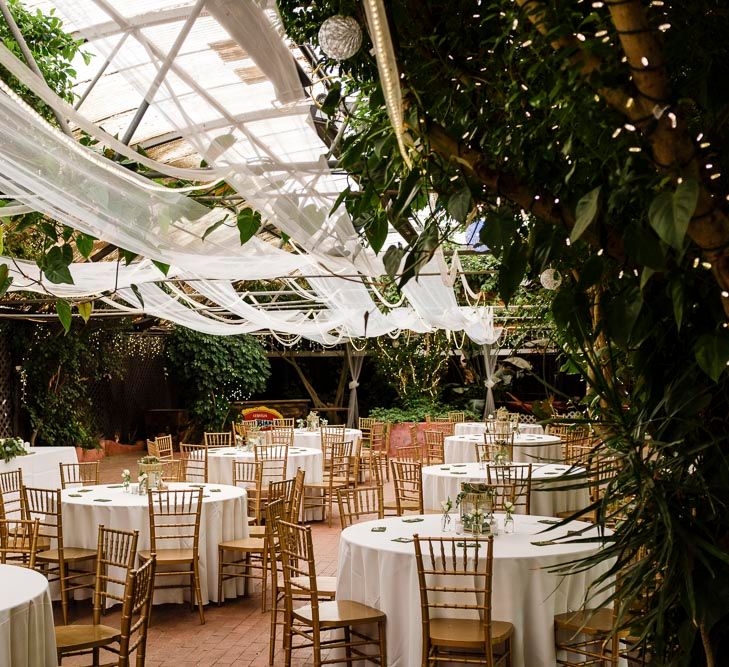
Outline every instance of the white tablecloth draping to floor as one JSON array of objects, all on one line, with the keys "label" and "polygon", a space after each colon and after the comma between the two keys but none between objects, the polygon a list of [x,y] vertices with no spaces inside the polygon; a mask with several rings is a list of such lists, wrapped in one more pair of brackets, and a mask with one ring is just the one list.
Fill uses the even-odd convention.
[{"label": "white tablecloth draping to floor", "polygon": [[13,458],[7,464],[0,459],[0,473],[19,469],[22,470],[24,486],[40,488],[61,488],[59,463],[78,463],[75,447],[30,447],[30,454]]},{"label": "white tablecloth draping to floor", "polygon": [[[486,428],[485,422],[461,422],[455,424],[454,435],[481,435],[485,432]],[[543,427],[539,424],[533,423],[519,422],[519,432],[522,434],[531,434],[540,435],[544,433]]]},{"label": "white tablecloth draping to floor", "polygon": [[[65,489],[62,494],[64,545],[95,549],[97,544],[98,528],[100,524],[110,528],[139,531],[138,550],[150,549],[149,516],[147,495],[140,496],[132,493],[127,493],[118,485],[101,485],[92,487]],[[223,485],[208,484],[203,486],[203,506],[200,525],[199,546],[201,590],[204,604],[217,600],[218,546],[219,542],[248,537],[247,496],[246,489]],[[182,590],[156,590],[154,600],[155,604],[184,601]],[[243,594],[243,581],[227,581],[223,592],[227,598]],[[164,548],[189,548],[192,544],[176,544],[169,540],[165,540]],[[183,483],[171,483],[169,489],[187,489],[199,486]]]},{"label": "white tablecloth draping to floor", "polygon": [[[210,483],[233,485],[233,461],[255,461],[255,456],[253,452],[238,451],[233,448],[222,448],[214,450],[209,450],[208,467],[208,478]],[[298,469],[305,470],[305,483],[318,483],[322,481],[323,475],[323,454],[321,449],[309,448],[295,448],[289,448],[287,464],[287,478],[295,477]]]},{"label": "white tablecloth draping to floor", "polygon": [[[557,436],[547,435],[521,434],[514,437],[513,462],[533,463],[546,462],[559,462],[563,460],[561,439]],[[477,462],[475,443],[483,442],[483,435],[454,435],[445,438],[444,443],[445,464]]]},{"label": "white tablecloth draping to floor", "polygon": [[0,564],[0,667],[54,667],[58,666],[52,606],[47,579],[38,572],[16,566]]},{"label": "white tablecloth draping to floor", "polygon": [[[548,464],[533,465],[532,474],[531,514],[547,516],[555,516],[560,512],[582,508],[589,504],[589,492],[587,488],[562,490],[559,486],[584,483],[584,469],[570,467],[566,465]],[[440,465],[422,468],[424,507],[426,511],[432,510],[441,511],[441,502],[450,497],[454,504],[463,482],[487,483],[487,471],[477,463]],[[575,479],[579,474],[583,477]],[[498,512],[503,508],[495,508]]]},{"label": "white tablecloth draping to floor", "polygon": [[[321,434],[320,430],[310,431],[298,428],[294,430],[294,447],[315,448],[321,450]],[[355,446],[362,436],[361,429],[345,429],[345,442],[353,442]]]},{"label": "white tablecloth draping to floor", "polygon": [[[512,534],[499,534],[494,541],[493,591],[492,596],[493,619],[511,622],[516,626],[512,642],[512,667],[555,667],[553,615],[580,608],[589,585],[597,575],[607,570],[608,564],[562,578],[543,569],[595,552],[600,546],[595,543],[577,543],[536,547],[531,542],[566,535],[567,531],[586,528],[590,525],[577,521],[542,535],[536,534],[550,527],[540,522],[540,516],[515,516],[516,532]],[[393,542],[394,538],[415,535],[441,536],[441,516],[425,515],[420,523],[404,523],[401,517],[361,523],[344,530],[341,535],[336,596],[339,600],[350,599],[378,608],[387,615],[388,667],[420,667],[422,650],[420,602],[414,544]],[[386,532],[372,532],[373,526],[386,526]],[[580,537],[597,535],[596,528]],[[503,515],[497,515],[498,522],[503,525]]]}]

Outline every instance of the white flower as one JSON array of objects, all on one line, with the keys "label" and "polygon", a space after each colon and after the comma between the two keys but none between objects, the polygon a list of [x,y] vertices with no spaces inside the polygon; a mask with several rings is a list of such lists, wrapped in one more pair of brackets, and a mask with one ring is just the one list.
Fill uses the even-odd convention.
[{"label": "white flower", "polygon": [[450,497],[445,501],[441,501],[441,506],[444,512],[448,512],[451,510],[452,506],[452,502],[450,498]]},{"label": "white flower", "polygon": [[504,508],[507,513],[511,513],[513,511],[514,507],[514,506],[513,502],[509,501],[505,501],[504,504]]},{"label": "white flower", "polygon": [[138,482],[140,482],[140,483],[147,479],[147,475],[146,473],[142,473],[138,478]]},{"label": "white flower", "polygon": [[122,472],[122,477],[130,477],[130,472],[128,469],[124,469]]}]

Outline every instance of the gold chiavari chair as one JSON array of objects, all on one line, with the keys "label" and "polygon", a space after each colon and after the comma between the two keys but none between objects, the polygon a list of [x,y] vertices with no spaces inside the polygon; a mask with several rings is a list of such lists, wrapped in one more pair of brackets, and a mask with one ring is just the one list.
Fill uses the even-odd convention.
[{"label": "gold chiavari chair", "polygon": [[233,486],[245,488],[247,492],[248,523],[258,526],[262,523],[265,509],[262,505],[262,468],[260,463],[254,461],[240,460],[232,460],[232,470]]},{"label": "gold chiavari chair", "polygon": [[408,427],[409,435],[410,439],[409,446],[414,447],[420,447],[418,436],[418,425],[414,424]]},{"label": "gold chiavari chair", "polygon": [[373,482],[372,472],[373,468],[384,462],[384,474],[380,478],[380,484],[384,477],[389,482],[389,461],[387,429],[388,424],[381,422],[373,422],[370,428],[369,439],[369,447],[363,447],[360,451],[360,455],[363,460],[363,465],[366,464],[370,472],[370,482]]},{"label": "gold chiavari chair", "polygon": [[447,414],[449,421],[455,423],[461,423],[465,422],[465,412],[459,411],[449,411]]},{"label": "gold chiavari chair", "polygon": [[344,489],[337,489],[337,496],[342,530],[364,518],[384,519],[384,503],[382,486],[361,486],[356,488]]},{"label": "gold chiavari chair", "polygon": [[[124,604],[125,598],[125,585],[134,567],[136,557],[138,540],[138,531],[125,531],[106,528],[104,525],[99,525],[98,530],[92,625],[72,625],[56,626],[57,649],[59,658],[89,653],[93,653],[93,664],[98,666],[101,648],[117,653],[119,649],[112,646],[122,638],[119,629],[101,625],[101,618],[105,611],[109,600]],[[116,593],[116,587],[121,587],[122,593]]]},{"label": "gold chiavari chair", "polygon": [[159,460],[174,459],[172,435],[165,435],[163,436],[157,436],[154,441],[158,451],[157,457],[161,459]]},{"label": "gold chiavari chair", "polygon": [[512,462],[514,453],[514,437],[513,433],[501,434],[486,432],[482,435],[484,439],[483,443],[477,442],[474,443],[477,461],[484,462],[498,462],[502,460],[505,462]]},{"label": "gold chiavari chair", "polygon": [[320,428],[321,442],[321,449],[323,453],[324,465],[325,472],[327,471],[330,460],[328,453],[332,445],[338,443],[345,442],[346,428],[344,424],[340,426],[328,426]]},{"label": "gold chiavari chair", "polygon": [[[511,665],[511,643],[514,627],[511,623],[493,620],[492,613],[493,535],[486,538],[447,538],[423,537],[415,534],[414,541],[420,591],[424,666],[444,663],[479,665],[490,667],[506,667]],[[463,616],[464,612],[472,614],[472,618],[445,617],[448,611]],[[495,656],[494,649],[501,649]]]},{"label": "gold chiavari chair", "polygon": [[437,423],[450,423],[451,419],[450,418],[446,416],[447,417],[436,417],[434,421]]},{"label": "gold chiavari chair", "polygon": [[565,435],[561,436],[562,440],[563,459],[565,463],[576,466],[583,465],[588,465],[593,453],[594,444],[587,427],[581,427],[571,431]]},{"label": "gold chiavari chair", "polygon": [[424,433],[426,452],[426,460],[428,465],[443,464],[444,462],[444,436],[443,432],[436,430],[425,430]]},{"label": "gold chiavari chair", "polygon": [[501,465],[489,464],[487,468],[487,478],[489,486],[493,493],[493,506],[496,511],[500,511],[506,501],[513,503],[516,512],[520,510],[525,514],[530,514],[531,504],[531,488],[532,464],[519,464]]},{"label": "gold chiavari chair", "polygon": [[[278,625],[284,625],[285,614],[279,619],[279,612],[283,612],[280,605],[284,598],[284,587],[279,580],[279,574],[281,570],[281,562],[280,539],[277,523],[281,520],[287,520],[291,523],[297,522],[288,518],[296,513],[294,501],[289,508],[283,498],[278,498],[266,507],[266,526],[268,531],[269,560],[271,567],[271,594],[272,607],[271,614],[271,626],[269,646],[269,664],[274,665],[275,645]],[[320,600],[331,600],[335,599],[336,577],[317,576],[317,592]]]},{"label": "gold chiavari chair", "polygon": [[[155,590],[189,587],[190,603],[193,609],[196,601],[201,625],[205,623],[203,605],[200,586],[199,563],[199,539],[203,492],[202,488],[191,490],[148,490],[148,497],[150,539],[151,549],[139,551],[139,559],[149,560],[154,552],[158,565],[173,566],[177,568],[172,571],[156,571],[153,585]],[[179,577],[185,575],[189,576],[189,584],[156,584],[159,578]],[[177,569],[182,566],[188,566],[183,570]]]},{"label": "gold chiavari chair", "polygon": [[[209,458],[208,447],[204,445],[180,443],[180,469],[181,479],[187,482],[202,483],[208,483]],[[157,563],[161,564],[162,562],[159,558]]]},{"label": "gold chiavari chair", "polygon": [[348,482],[350,487],[356,487],[362,480],[363,464],[362,455],[362,439],[357,439],[352,444],[352,452],[350,468],[350,473]]},{"label": "gold chiavari chair", "polygon": [[73,463],[69,464],[59,463],[61,486],[62,489],[81,486],[91,486],[99,484],[99,462],[86,462],[84,463]]},{"label": "gold chiavari chair", "polygon": [[287,520],[293,523],[298,523],[300,518],[302,515],[302,505],[305,487],[305,470],[298,468],[296,476],[294,480],[294,485],[292,490],[289,510],[290,510],[287,516]]},{"label": "gold chiavari chair", "polygon": [[395,497],[395,503],[385,503],[384,507],[385,511],[394,509],[397,516],[401,516],[407,511],[413,511],[418,514],[423,514],[422,469],[421,463],[396,460],[391,460]]},{"label": "gold chiavari chair", "polygon": [[21,469],[0,473],[0,504],[6,519],[22,519],[27,518],[24,508],[22,491],[23,483],[22,471]]},{"label": "gold chiavari chair", "polygon": [[293,429],[295,424],[295,418],[282,418],[278,419],[272,419],[272,426],[275,428],[289,428]]},{"label": "gold chiavari chair", "polygon": [[389,456],[384,452],[374,451],[370,453],[369,462],[369,484],[377,486],[383,486],[385,481],[389,479]]},{"label": "gold chiavari chair", "polygon": [[443,434],[444,437],[450,436],[454,435],[455,431],[455,422],[449,421],[439,421],[437,422],[433,422],[428,425],[427,429],[431,431],[437,431]]},{"label": "gold chiavari chair", "polygon": [[327,515],[328,525],[332,526],[332,512],[335,498],[336,490],[340,488],[345,488],[349,485],[352,448],[352,442],[338,442],[330,445],[327,457],[329,465],[325,467],[322,483],[305,483],[304,510],[319,508],[323,508]]},{"label": "gold chiavari chair", "polygon": [[233,432],[204,432],[204,445],[210,448],[225,448],[234,446]]},{"label": "gold chiavari chair", "polygon": [[160,450],[157,443],[151,440],[147,439],[146,444],[147,450],[147,454],[162,460],[160,454]]},{"label": "gold chiavari chair", "polygon": [[269,444],[290,447],[294,447],[294,427],[275,426],[274,427],[264,432],[266,441]]},{"label": "gold chiavari chair", "polygon": [[35,569],[39,528],[39,519],[32,520],[22,519],[5,519],[0,508],[0,564],[8,564]]},{"label": "gold chiavari chair", "polygon": [[96,550],[75,547],[64,544],[61,496],[61,490],[33,488],[25,486],[23,490],[23,502],[28,519],[39,519],[39,541],[43,539],[45,544],[51,546],[56,545],[53,549],[48,548],[38,552],[36,556],[36,562],[50,582],[59,581],[64,625],[68,623],[69,594],[76,590],[93,588],[93,583],[88,580],[94,575],[87,570],[80,570],[80,566],[94,560],[96,556]]},{"label": "gold chiavari chair", "polygon": [[371,431],[373,426],[377,421],[373,418],[366,418],[360,417],[358,420],[358,429],[362,432],[362,437],[363,445],[367,448],[371,446]]},{"label": "gold chiavari chair", "polygon": [[[64,626],[56,629],[56,637],[59,665],[63,656],[69,652],[103,648],[118,655],[117,666],[122,667],[130,667],[130,656],[136,652],[136,666],[142,667],[145,663],[147,634],[151,615],[153,584],[156,572],[156,559],[153,553],[152,557],[136,570],[130,570],[125,583],[120,625],[119,629],[103,625],[84,626],[80,625]],[[113,645],[118,642],[118,647]]]},{"label": "gold chiavari chair", "polygon": [[395,459],[400,461],[421,462],[422,458],[422,450],[420,446],[411,446],[409,445],[396,448]]},{"label": "gold chiavari chair", "polygon": [[[353,660],[366,660],[382,667],[387,666],[385,628],[386,618],[383,612],[357,602],[347,600],[321,601],[319,596],[313,546],[310,528],[279,520],[280,548],[284,579],[285,603],[284,641],[285,667],[291,667],[292,651],[303,648],[313,648],[315,665],[322,665],[322,650],[343,649],[351,665]],[[373,639],[362,633],[358,626],[377,624],[377,636]],[[344,638],[322,639],[321,633],[338,630],[344,630]],[[306,599],[309,604],[294,608],[294,600]],[[377,648],[378,654],[365,654],[366,646]],[[293,637],[304,639],[304,644],[294,644]]]},{"label": "gold chiavari chair", "polygon": [[182,473],[183,469],[183,461],[179,459],[168,459],[160,461],[162,480],[168,483],[184,481],[184,477]]},{"label": "gold chiavari chair", "polygon": [[262,480],[264,487],[271,481],[277,481],[287,478],[287,473],[289,447],[284,444],[260,444],[255,446],[255,460],[260,464],[262,471]]}]

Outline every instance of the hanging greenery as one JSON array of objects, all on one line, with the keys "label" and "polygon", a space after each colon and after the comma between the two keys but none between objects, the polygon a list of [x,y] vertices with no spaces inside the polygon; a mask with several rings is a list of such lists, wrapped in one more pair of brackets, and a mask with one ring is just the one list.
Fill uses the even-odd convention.
[{"label": "hanging greenery", "polygon": [[270,365],[264,349],[255,337],[247,335],[233,336],[213,336],[176,326],[168,338],[165,352],[168,370],[183,406],[187,409],[195,427],[202,431],[218,431],[226,429],[231,402],[248,399],[252,395],[264,390],[270,374]]}]

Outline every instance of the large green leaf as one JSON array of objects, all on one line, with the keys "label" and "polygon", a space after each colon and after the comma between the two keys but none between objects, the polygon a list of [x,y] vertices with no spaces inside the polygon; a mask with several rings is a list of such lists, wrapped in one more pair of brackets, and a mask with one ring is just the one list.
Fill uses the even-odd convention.
[{"label": "large green leaf", "polygon": [[693,179],[687,179],[678,185],[675,192],[662,192],[654,198],[649,207],[649,221],[652,227],[663,241],[675,249],[682,251],[689,223],[694,213],[698,199],[699,189],[698,183]]},{"label": "large green leaf", "polygon": [[75,240],[76,246],[79,252],[84,258],[88,259],[90,256],[93,249],[94,237],[83,233],[78,233]]},{"label": "large green leaf", "polygon": [[248,240],[254,236],[261,226],[261,220],[260,213],[249,208],[245,208],[238,213],[237,218],[237,225],[239,232],[241,245],[245,244]]},{"label": "large green leaf", "polygon": [[570,239],[573,243],[578,240],[592,223],[597,215],[601,186],[599,186],[594,189],[582,197],[577,203],[575,224],[570,235]]},{"label": "large green leaf", "polygon": [[53,246],[45,256],[41,258],[39,264],[48,280],[55,284],[73,284],[73,279],[69,269],[70,261],[68,254],[64,252],[59,246]]},{"label": "large green leaf", "polygon": [[77,304],[77,310],[79,314],[85,322],[89,321],[91,314],[93,310],[93,302],[81,302]]},{"label": "large green leaf", "polygon": [[0,267],[0,296],[4,295],[12,282],[12,278],[8,276],[9,272],[8,264],[2,264]]},{"label": "large green leaf", "polygon": [[389,226],[386,218],[381,215],[374,215],[365,226],[365,233],[372,249],[375,253],[379,253],[383,246],[387,238]]},{"label": "large green leaf", "polygon": [[510,243],[520,225],[520,221],[512,216],[496,213],[489,216],[485,219],[479,235],[481,243],[487,246],[492,253],[496,256],[500,256],[502,249]]},{"label": "large green leaf", "polygon": [[729,361],[729,337],[719,334],[705,334],[700,337],[697,342],[694,349],[695,357],[700,367],[714,382],[718,382],[721,375],[726,368]]},{"label": "large green leaf", "polygon": [[152,262],[154,266],[158,268],[163,274],[163,275],[167,276],[167,275],[169,271],[170,265],[165,263],[154,260]]},{"label": "large green leaf", "polygon": [[447,203],[447,212],[452,218],[461,223],[465,222],[471,207],[471,194],[470,190],[467,186],[449,197]]},{"label": "large green leaf", "polygon": [[685,288],[681,280],[673,280],[670,285],[670,293],[673,304],[674,317],[677,325],[677,329],[681,329],[683,319],[685,303]]},{"label": "large green leaf", "polygon": [[56,310],[60,321],[66,333],[70,330],[72,319],[71,307],[69,303],[63,300],[59,299],[56,302]]},{"label": "large green leaf", "polygon": [[393,279],[397,274],[405,251],[399,246],[390,246],[385,252],[383,256],[383,261],[387,274]]},{"label": "large green leaf", "polygon": [[499,291],[501,297],[507,305],[515,293],[524,277],[527,265],[527,249],[525,244],[517,237],[505,253],[500,266],[498,279]]}]

